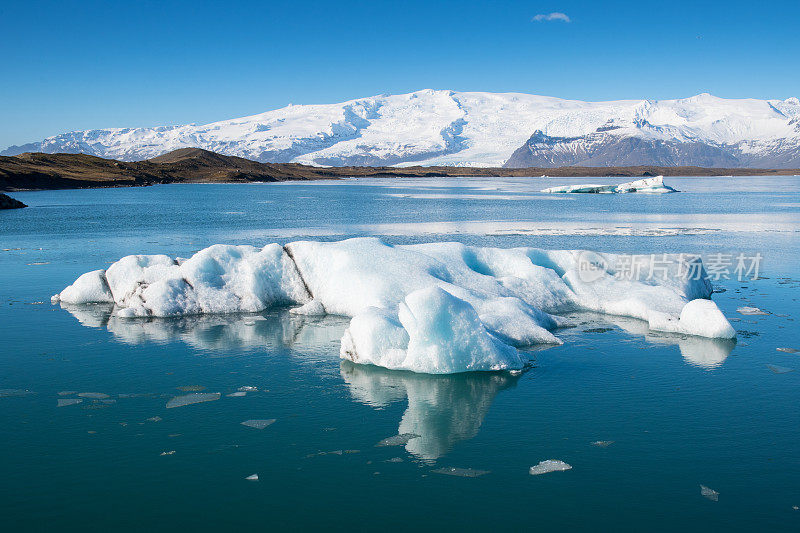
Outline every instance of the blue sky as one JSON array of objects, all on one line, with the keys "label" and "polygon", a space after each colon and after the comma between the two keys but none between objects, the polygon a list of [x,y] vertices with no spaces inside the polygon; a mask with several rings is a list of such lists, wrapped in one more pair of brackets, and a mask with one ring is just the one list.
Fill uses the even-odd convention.
[{"label": "blue sky", "polygon": [[639,98],[680,98],[706,91],[721,97],[785,98],[800,95],[800,1],[710,2],[675,0],[668,2],[563,1],[491,2],[460,1],[354,2],[176,2],[162,1],[6,2],[0,3],[0,52],[4,61],[0,78],[0,147],[28,142],[66,131],[94,128],[199,123],[253,114],[293,103],[329,103],[381,93],[402,93],[424,88],[529,93],[588,100]]}]

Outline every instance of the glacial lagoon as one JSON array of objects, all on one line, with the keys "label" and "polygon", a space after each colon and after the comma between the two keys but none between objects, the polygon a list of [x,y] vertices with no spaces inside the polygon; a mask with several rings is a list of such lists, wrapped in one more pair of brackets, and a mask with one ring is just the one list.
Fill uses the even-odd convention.
[{"label": "glacial lagoon", "polygon": [[[800,520],[800,404],[800,335],[797,324],[800,277],[800,178],[674,178],[668,182],[682,192],[668,195],[550,195],[537,192],[544,188],[587,181],[550,178],[357,180],[242,185],[177,185],[142,188],[14,193],[30,208],[0,213],[0,263],[6,279],[0,287],[0,404],[4,449],[2,521],[11,530],[97,530],[279,528],[417,529],[546,527],[642,531],[714,529],[794,531]],[[107,306],[52,305],[49,299],[85,272],[105,267],[126,254],[141,253],[187,257],[211,244],[281,244],[306,238],[325,241],[373,235],[393,244],[455,241],[474,246],[586,249],[622,254],[695,253],[716,264],[713,299],[737,331],[736,341],[653,332],[640,320],[585,312],[568,314],[573,326],[556,331],[565,344],[529,350],[532,364],[521,373],[493,372],[429,375],[354,364],[339,358],[339,344],[350,319],[339,316],[297,316],[282,308],[247,314],[124,319]],[[758,271],[738,278],[735,257],[759,258]],[[545,475],[531,475],[531,468],[544,463]]]}]

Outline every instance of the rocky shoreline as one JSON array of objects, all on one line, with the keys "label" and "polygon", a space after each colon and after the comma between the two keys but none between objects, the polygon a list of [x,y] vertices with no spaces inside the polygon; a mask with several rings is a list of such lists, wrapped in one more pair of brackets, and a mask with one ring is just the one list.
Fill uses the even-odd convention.
[{"label": "rocky shoreline", "polygon": [[263,163],[195,148],[184,148],[148,160],[132,162],[119,161],[81,154],[57,154],[31,153],[0,157],[0,191],[146,186],[173,183],[236,183],[331,179],[354,177],[525,177],[545,175],[551,177],[607,177],[640,178],[656,176],[711,176],[800,175],[800,169],[765,169],[641,166],[619,167],[497,168],[453,167],[371,167],[367,166],[329,167],[317,167],[291,163]]},{"label": "rocky shoreline", "polygon": [[27,205],[5,194],[0,193],[0,209],[14,209],[27,207]]}]

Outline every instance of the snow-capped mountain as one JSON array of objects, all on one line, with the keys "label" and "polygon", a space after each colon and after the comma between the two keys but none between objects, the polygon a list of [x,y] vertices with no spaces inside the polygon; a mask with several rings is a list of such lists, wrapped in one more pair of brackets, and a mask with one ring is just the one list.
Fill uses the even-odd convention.
[{"label": "snow-capped mountain", "polygon": [[36,143],[10,147],[1,155],[12,155],[28,151],[84,153],[124,160],[148,159],[178,148],[197,147],[265,162],[295,162],[319,165],[384,165],[551,166],[574,165],[607,166],[645,164],[714,166],[800,167],[800,102],[796,97],[785,100],[723,99],[704,94],[681,100],[641,100],[586,102],[523,94],[424,90],[403,95],[381,95],[328,105],[294,105],[256,115],[202,125],[90,130],[61,134]]}]

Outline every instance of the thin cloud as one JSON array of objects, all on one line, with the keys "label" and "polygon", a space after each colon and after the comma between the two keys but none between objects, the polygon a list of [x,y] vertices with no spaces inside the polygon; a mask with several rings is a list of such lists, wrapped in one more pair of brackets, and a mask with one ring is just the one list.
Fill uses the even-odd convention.
[{"label": "thin cloud", "polygon": [[560,12],[552,12],[548,14],[538,14],[533,17],[532,21],[536,22],[557,21],[561,21],[567,23],[571,22],[570,17],[564,13]]}]

